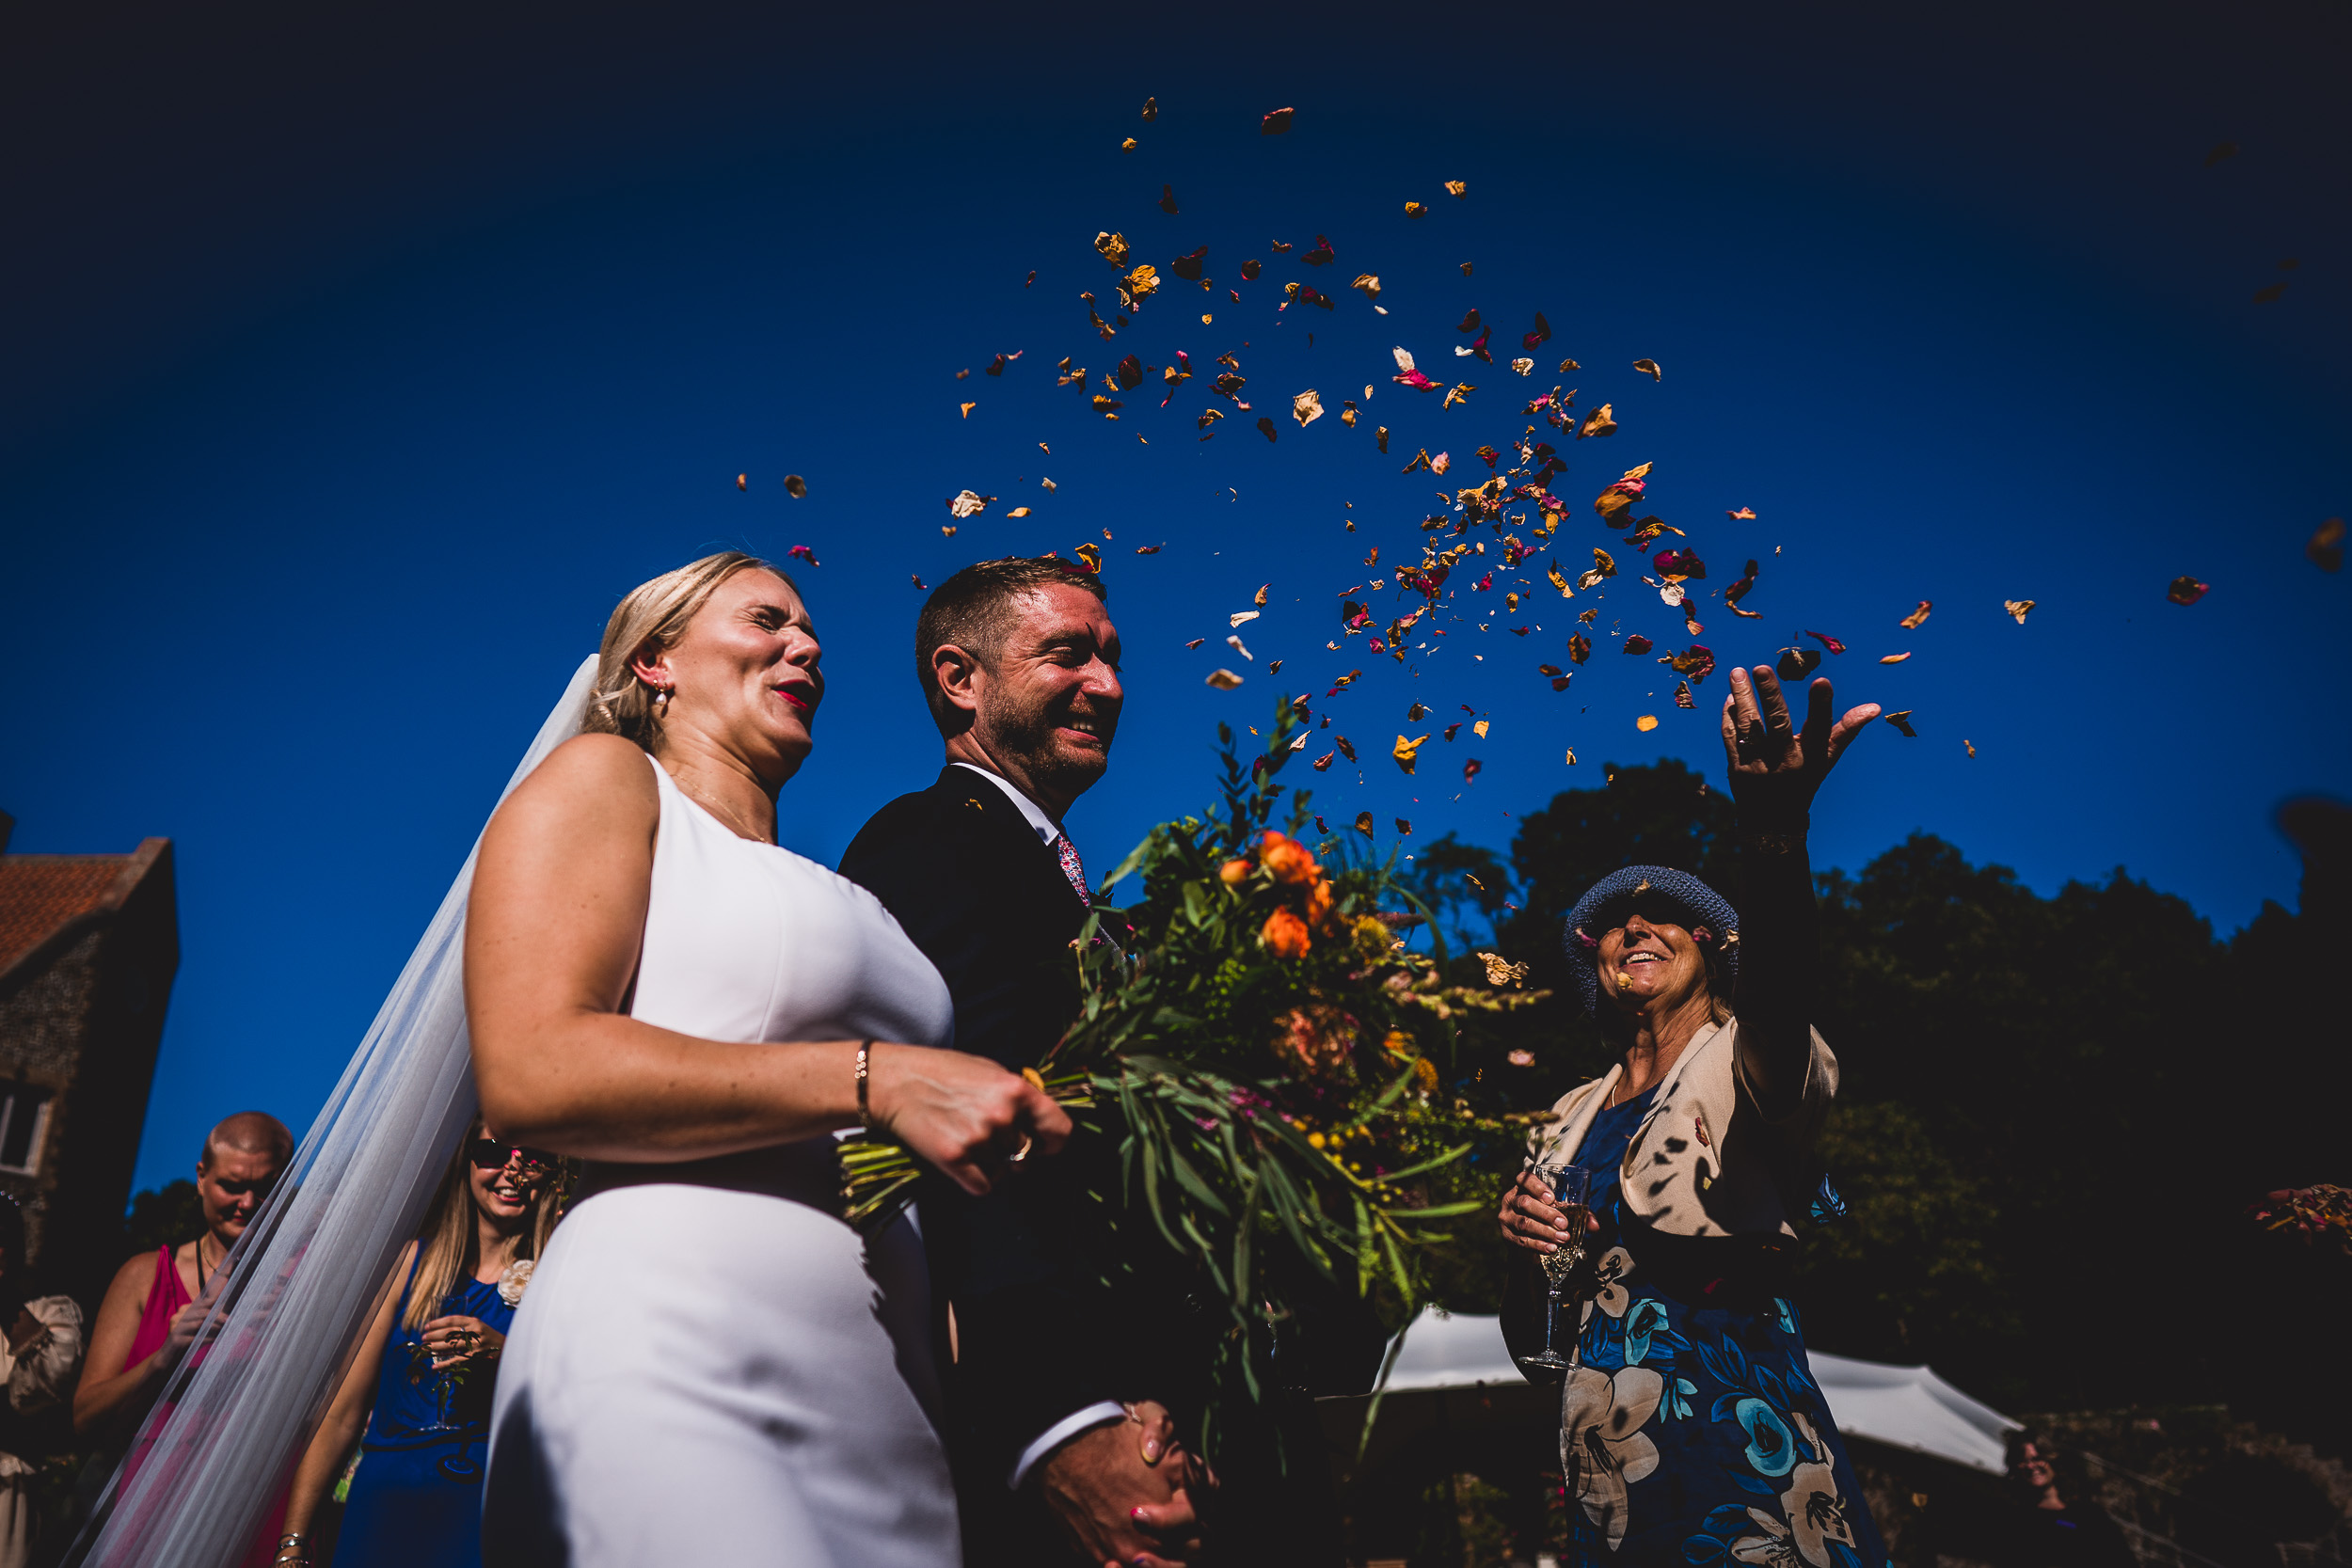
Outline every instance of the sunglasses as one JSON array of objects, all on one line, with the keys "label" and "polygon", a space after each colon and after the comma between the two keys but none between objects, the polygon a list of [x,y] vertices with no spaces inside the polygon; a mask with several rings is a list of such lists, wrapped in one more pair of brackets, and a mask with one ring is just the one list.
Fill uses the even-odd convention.
[{"label": "sunglasses", "polygon": [[559,1157],[548,1152],[521,1146],[506,1146],[487,1137],[477,1138],[470,1147],[469,1157],[472,1164],[482,1169],[501,1169],[519,1161],[523,1175],[541,1174],[553,1168]]}]

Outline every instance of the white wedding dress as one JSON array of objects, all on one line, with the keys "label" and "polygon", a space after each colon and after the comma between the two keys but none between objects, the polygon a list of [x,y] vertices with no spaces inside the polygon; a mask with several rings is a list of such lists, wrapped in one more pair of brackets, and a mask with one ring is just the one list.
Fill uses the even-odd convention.
[{"label": "white wedding dress", "polygon": [[[591,1164],[580,1199],[561,1224],[527,1289],[500,1368],[485,1502],[485,1561],[611,1568],[675,1563],[700,1568],[953,1568],[959,1560],[956,1503],[934,1420],[938,1402],[929,1338],[929,1285],[919,1237],[905,1219],[869,1245],[839,1218],[835,1143],[825,1137],[684,1165]],[[692,1036],[727,1042],[875,1038],[946,1046],[953,1012],[945,982],[872,895],[803,857],[740,838],[689,799],[656,763],[660,812],[633,1017]]]}]

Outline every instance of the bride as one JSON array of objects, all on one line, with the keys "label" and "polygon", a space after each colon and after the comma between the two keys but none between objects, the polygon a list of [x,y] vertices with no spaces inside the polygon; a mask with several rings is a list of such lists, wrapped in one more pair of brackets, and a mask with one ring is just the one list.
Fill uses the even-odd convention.
[{"label": "bride", "polygon": [[554,750],[504,800],[483,837],[465,923],[465,1007],[483,1116],[501,1138],[585,1158],[581,1194],[540,1260],[507,1344],[497,1389],[484,1531],[487,1560],[592,1568],[650,1561],[950,1566],[958,1556],[954,1493],[934,1428],[929,1293],[920,1243],[906,1220],[867,1245],[839,1217],[834,1131],[881,1126],[976,1196],[1030,1154],[1057,1150],[1070,1123],[1046,1095],[988,1060],[952,1051],[948,990],[872,895],[777,844],[776,795],[806,758],[823,689],[818,636],[793,582],[768,562],[727,551],[654,578],[626,596],[607,626],[583,732]]}]

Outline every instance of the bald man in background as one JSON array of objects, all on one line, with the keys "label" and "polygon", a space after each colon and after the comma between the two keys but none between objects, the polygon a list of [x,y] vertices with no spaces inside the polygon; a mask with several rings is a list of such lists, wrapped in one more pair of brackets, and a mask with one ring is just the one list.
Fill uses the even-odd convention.
[{"label": "bald man in background", "polygon": [[87,1357],[73,1402],[74,1431],[85,1438],[104,1429],[119,1438],[136,1426],[174,1366],[195,1338],[209,1307],[205,1292],[230,1249],[244,1232],[292,1156],[294,1139],[282,1122],[264,1113],[250,1110],[227,1117],[210,1132],[196,1168],[205,1228],[194,1241],[132,1258],[121,1266],[108,1288],[90,1337]]}]

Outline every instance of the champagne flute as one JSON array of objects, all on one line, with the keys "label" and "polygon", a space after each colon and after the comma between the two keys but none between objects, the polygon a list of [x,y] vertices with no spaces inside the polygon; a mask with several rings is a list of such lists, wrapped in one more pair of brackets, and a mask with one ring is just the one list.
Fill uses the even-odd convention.
[{"label": "champagne flute", "polygon": [[1547,1280],[1546,1343],[1541,1354],[1520,1358],[1521,1366],[1565,1370],[1572,1364],[1553,1348],[1554,1332],[1565,1283],[1583,1258],[1587,1227],[1591,1172],[1571,1164],[1545,1163],[1534,1167],[1567,1227],[1567,1235],[1539,1259]]}]

